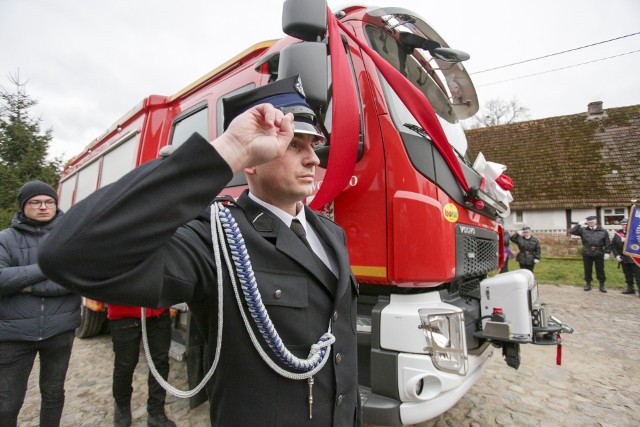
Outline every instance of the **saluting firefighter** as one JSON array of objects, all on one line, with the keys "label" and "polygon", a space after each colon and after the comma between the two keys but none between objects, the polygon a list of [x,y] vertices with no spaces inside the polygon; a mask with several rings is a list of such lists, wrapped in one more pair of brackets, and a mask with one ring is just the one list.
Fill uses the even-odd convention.
[{"label": "saluting firefighter", "polygon": [[600,292],[606,293],[605,285],[606,277],[604,269],[604,261],[609,259],[611,248],[610,240],[608,232],[602,227],[598,225],[596,216],[589,216],[571,228],[570,234],[580,236],[582,243],[582,253],[584,270],[585,284],[584,291],[591,291],[592,275],[593,266],[595,265],[596,274],[599,284],[599,288]]},{"label": "saluting firefighter", "polygon": [[519,251],[518,255],[516,256],[516,260],[520,265],[520,269],[526,269],[533,271],[535,264],[540,263],[541,253],[541,246],[539,240],[532,236],[530,227],[523,227],[522,229],[515,232],[510,238],[511,241],[517,244]]},{"label": "saluting firefighter", "polygon": [[[217,426],[360,426],[361,422],[357,374],[356,305],[358,287],[350,268],[344,229],[301,203],[314,192],[314,176],[319,160],[314,148],[324,140],[314,113],[305,100],[301,82],[295,76],[224,99],[224,134],[210,142],[196,132],[169,156],[145,164],[75,205],[42,246],[39,261],[43,271],[64,285],[92,298],[117,304],[163,307],[186,301],[208,344],[208,361],[213,361],[218,347],[221,352],[209,390],[211,424]],[[210,201],[224,189],[235,173],[245,171],[249,188],[236,200],[226,198],[226,210],[220,207],[225,224],[238,223],[229,233],[242,235],[245,245],[227,246],[228,250],[243,249],[240,259],[249,256],[260,298],[244,298],[241,269],[216,260],[212,247],[211,210],[215,226],[219,222]],[[329,360],[310,380],[289,378],[275,371],[289,366],[275,355],[249,311],[261,301],[285,348],[303,360],[329,330],[335,341],[330,347]],[[222,287],[224,308],[219,312],[218,286]],[[236,300],[232,279],[239,294],[241,305]],[[216,336],[221,322],[224,326],[221,337]],[[258,349],[270,357],[269,363],[263,359]],[[248,331],[255,333],[255,348]]]},{"label": "saluting firefighter", "polygon": [[626,241],[626,228],[628,221],[627,219],[623,219],[619,224],[623,227],[615,231],[612,241],[612,250],[620,266],[622,267],[625,278],[625,282],[627,285],[627,289],[621,293],[623,294],[630,295],[635,295],[634,286],[634,279],[640,297],[640,267],[634,262],[632,258],[623,253],[624,242]]}]

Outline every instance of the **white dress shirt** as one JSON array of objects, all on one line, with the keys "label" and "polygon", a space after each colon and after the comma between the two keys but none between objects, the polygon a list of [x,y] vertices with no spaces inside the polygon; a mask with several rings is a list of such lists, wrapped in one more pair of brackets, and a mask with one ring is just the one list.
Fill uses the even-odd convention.
[{"label": "white dress shirt", "polygon": [[249,191],[248,195],[252,200],[267,209],[281,220],[287,227],[291,227],[291,221],[295,218],[301,223],[305,230],[307,239],[314,252],[333,273],[337,276],[337,263],[332,252],[321,240],[311,225],[307,223],[305,211],[302,207],[295,217],[279,208],[268,203],[260,199]]}]

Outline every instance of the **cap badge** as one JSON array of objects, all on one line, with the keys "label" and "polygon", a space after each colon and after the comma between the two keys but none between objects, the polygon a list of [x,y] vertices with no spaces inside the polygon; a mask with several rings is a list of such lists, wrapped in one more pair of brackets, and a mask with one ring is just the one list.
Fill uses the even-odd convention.
[{"label": "cap badge", "polygon": [[302,84],[300,76],[298,76],[297,80],[294,86],[295,90],[303,97],[306,98]]}]

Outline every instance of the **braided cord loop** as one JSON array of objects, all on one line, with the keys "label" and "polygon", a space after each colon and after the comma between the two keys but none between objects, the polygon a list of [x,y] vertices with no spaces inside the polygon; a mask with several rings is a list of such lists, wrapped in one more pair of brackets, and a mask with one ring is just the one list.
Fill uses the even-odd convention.
[{"label": "braided cord loop", "polygon": [[[324,367],[330,355],[330,347],[335,341],[330,324],[326,333],[322,335],[317,343],[312,345],[307,359],[301,359],[292,354],[285,346],[270,319],[260,295],[244,240],[235,220],[228,209],[219,202],[211,205],[211,227],[212,243],[217,273],[218,309],[218,326],[215,356],[211,367],[203,379],[194,389],[184,391],[171,386],[158,372],[151,357],[148,342],[146,324],[146,308],[141,308],[141,323],[144,351],[150,371],[158,383],[169,393],[180,398],[191,398],[203,389],[214,373],[220,357],[223,327],[223,281],[221,252],[228,270],[237,303],[247,331],[256,351],[272,370],[283,377],[295,380],[300,380],[312,377]],[[240,285],[251,316],[258,330],[270,348],[282,363],[297,372],[291,372],[282,368],[267,355],[255,335],[245,312],[235,277],[237,274]],[[231,257],[223,240],[225,236],[231,252]],[[236,275],[233,272],[235,266]]]},{"label": "braided cord loop", "polygon": [[[335,337],[331,334],[330,330],[321,336],[316,344],[312,344],[308,357],[304,359],[299,358],[294,355],[286,348],[273,324],[265,307],[259,292],[247,249],[242,235],[236,222],[228,208],[218,203],[218,216],[227,241],[233,262],[248,310],[259,332],[270,348],[282,363],[298,372],[308,373],[320,368],[325,364],[330,352],[330,347],[335,341]],[[233,286],[236,293],[238,286]],[[262,350],[258,343],[257,349]],[[247,329],[252,332],[249,325]],[[241,304],[240,298],[236,299]],[[244,318],[244,310],[241,311]]]}]

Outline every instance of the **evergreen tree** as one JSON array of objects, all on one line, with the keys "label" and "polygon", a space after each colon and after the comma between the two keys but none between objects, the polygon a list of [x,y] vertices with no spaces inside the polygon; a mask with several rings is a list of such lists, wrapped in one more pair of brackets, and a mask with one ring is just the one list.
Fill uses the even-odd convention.
[{"label": "evergreen tree", "polygon": [[14,87],[12,92],[0,86],[0,228],[5,228],[10,225],[11,219],[18,208],[16,198],[20,186],[29,180],[38,179],[51,185],[56,188],[58,180],[62,167],[62,160],[58,158],[47,160],[48,149],[52,138],[52,128],[42,132],[40,128],[41,118],[32,118],[30,109],[38,103],[26,93],[26,82],[21,81],[18,73],[9,76],[9,80]]}]

